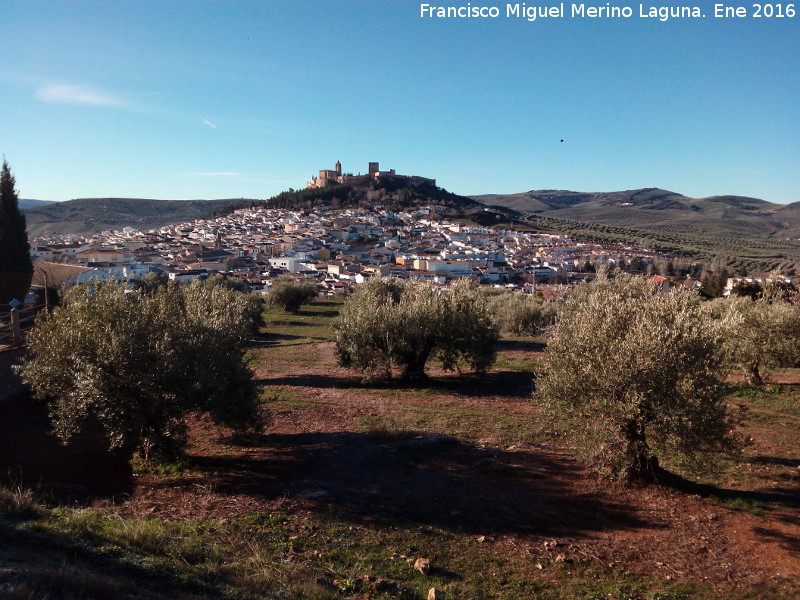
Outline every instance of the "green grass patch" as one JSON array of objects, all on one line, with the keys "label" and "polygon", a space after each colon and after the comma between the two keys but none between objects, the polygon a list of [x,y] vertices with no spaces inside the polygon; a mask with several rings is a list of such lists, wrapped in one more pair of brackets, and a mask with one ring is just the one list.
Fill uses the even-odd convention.
[{"label": "green grass patch", "polygon": [[716,496],[709,497],[713,502],[730,509],[749,513],[755,516],[762,516],[766,511],[770,509],[769,505],[762,501],[754,499],[739,497],[732,497],[728,498]]},{"label": "green grass patch", "polygon": [[[704,585],[678,584],[605,568],[573,558],[566,563],[556,563],[550,555],[528,552],[500,553],[492,544],[479,544],[473,535],[427,525],[370,525],[349,514],[332,510],[319,513],[248,513],[222,520],[208,519],[186,522],[124,518],[106,510],[40,507],[37,516],[22,522],[0,517],[5,540],[12,545],[18,557],[36,554],[38,567],[17,567],[18,576],[4,588],[10,597],[54,597],[74,599],[92,597],[138,598],[211,597],[224,598],[329,599],[340,598],[425,599],[430,586],[444,591],[448,598],[523,600],[577,600],[619,598],[639,600],[678,600],[683,597],[701,600],[745,600],[747,591],[729,590],[721,594]],[[425,577],[413,569],[416,557],[430,558],[433,570]],[[375,588],[378,577],[387,583],[385,588]],[[778,597],[767,593],[762,598]]]},{"label": "green grass patch", "polygon": [[270,410],[296,411],[305,410],[312,410],[319,406],[319,402],[302,396],[292,390],[281,387],[267,387],[262,390],[262,400]]},{"label": "green grass patch", "polygon": [[[357,419],[356,426],[363,432],[385,431],[389,432],[410,431],[422,431],[449,435],[471,443],[481,442],[499,446],[506,446],[516,443],[541,441],[545,438],[541,426],[535,415],[489,405],[475,405],[449,401],[437,401],[426,404],[409,403],[399,399],[397,404],[389,407],[383,414],[362,416]],[[419,395],[417,390],[403,392],[410,394]]]},{"label": "green grass patch", "polygon": [[762,386],[736,386],[729,395],[734,398],[745,400],[748,407],[764,409],[792,416],[800,417],[800,392],[791,386],[774,384]]},{"label": "green grass patch", "polygon": [[337,299],[320,299],[302,307],[298,313],[288,313],[279,308],[269,307],[264,311],[264,317],[266,324],[266,333],[265,338],[271,345],[286,346],[332,341],[334,336],[332,326],[344,301]]},{"label": "green grass patch", "polygon": [[532,373],[541,372],[543,369],[541,362],[531,357],[525,356],[519,357],[500,354],[493,366],[494,369],[511,371]]}]

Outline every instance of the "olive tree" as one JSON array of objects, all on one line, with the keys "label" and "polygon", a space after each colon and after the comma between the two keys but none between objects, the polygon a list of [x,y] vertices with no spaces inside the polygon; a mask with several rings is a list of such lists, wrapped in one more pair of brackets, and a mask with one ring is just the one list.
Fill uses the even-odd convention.
[{"label": "olive tree", "polygon": [[494,362],[498,332],[487,307],[485,295],[479,293],[476,284],[463,280],[444,290],[420,281],[408,282],[385,278],[374,278],[358,286],[352,297],[345,302],[335,325],[337,357],[341,365],[362,371],[367,379],[377,376],[391,376],[393,369],[399,369],[404,379],[424,378],[426,365],[433,356],[439,358],[445,370],[453,370],[465,364],[477,372],[483,372]]},{"label": "olive tree", "polygon": [[531,336],[540,335],[555,322],[556,309],[554,304],[536,296],[519,292],[505,292],[491,296],[488,303],[491,312],[499,328],[503,333],[521,336]]},{"label": "olive tree", "polygon": [[301,306],[315,299],[318,295],[315,284],[296,281],[293,277],[286,275],[282,275],[273,280],[269,292],[269,301],[271,305],[277,306],[282,308],[287,312],[297,313]]},{"label": "olive tree", "polygon": [[718,316],[728,318],[727,336],[725,346],[731,364],[742,371],[748,383],[752,385],[763,385],[765,373],[772,370],[789,367],[800,360],[800,311],[797,306],[782,301],[770,302],[770,294],[766,294],[755,301],[746,296],[715,301],[714,310]]},{"label": "olive tree", "polygon": [[724,401],[723,322],[708,318],[697,299],[689,291],[679,290],[664,294],[642,277],[620,275],[611,280],[602,273],[593,283],[577,285],[561,307],[548,349],[544,370],[537,379],[535,395],[546,417],[574,441],[579,455],[604,474],[627,479],[652,479],[660,470],[658,456],[662,452],[698,462],[706,453],[734,449],[736,441]]},{"label": "olive tree", "polygon": [[210,288],[197,281],[189,285],[172,284],[152,287],[147,293],[132,291],[118,283],[111,282],[87,286],[76,286],[66,292],[61,306],[41,318],[28,336],[28,356],[18,371],[37,397],[48,400],[55,433],[65,442],[78,432],[87,418],[93,418],[104,428],[112,448],[137,448],[145,458],[178,455],[185,439],[187,413],[199,411],[207,414],[217,423],[243,431],[260,426],[261,419],[255,385],[243,359],[243,347],[251,329],[252,310],[244,295],[219,286]]}]

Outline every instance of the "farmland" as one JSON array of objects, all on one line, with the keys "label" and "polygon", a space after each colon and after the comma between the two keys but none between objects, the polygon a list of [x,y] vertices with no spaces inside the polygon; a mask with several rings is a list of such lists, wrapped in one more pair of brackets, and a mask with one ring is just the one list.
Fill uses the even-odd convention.
[{"label": "farmland", "polygon": [[[452,598],[602,600],[773,599],[798,597],[800,573],[800,375],[791,371],[764,388],[750,388],[732,380],[729,402],[741,415],[744,431],[752,440],[741,457],[724,464],[720,475],[695,480],[664,460],[678,476],[667,486],[634,486],[600,480],[572,457],[569,447],[540,424],[531,394],[535,372],[546,348],[543,340],[516,337],[501,340],[498,362],[483,378],[431,369],[429,380],[412,384],[390,382],[363,383],[357,374],[336,366],[331,325],[341,304],[332,300],[316,302],[295,314],[268,310],[266,331],[251,342],[248,354],[270,421],[263,433],[241,437],[195,418],[186,459],[159,466],[108,454],[91,426],[72,447],[63,448],[47,433],[47,412],[23,395],[0,407],[0,472],[6,480],[0,499],[0,589],[12,598],[425,598],[432,587]],[[412,568],[416,557],[430,558],[432,569],[425,575]]]}]

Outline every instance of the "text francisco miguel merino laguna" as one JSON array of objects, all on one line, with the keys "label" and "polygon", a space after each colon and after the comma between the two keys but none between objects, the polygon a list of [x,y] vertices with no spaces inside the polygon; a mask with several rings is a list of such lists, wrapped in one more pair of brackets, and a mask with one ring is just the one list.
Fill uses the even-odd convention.
[{"label": "text francisco miguel merino laguna", "polygon": [[[548,6],[532,6],[522,3],[506,4],[504,10],[497,6],[473,6],[470,2],[462,6],[438,6],[424,3],[420,3],[420,18],[518,18],[534,21],[540,18],[629,18],[633,17],[646,18],[656,18],[663,21],[673,18],[702,18],[706,16],[698,6],[655,6],[642,4],[638,5],[638,13],[629,6],[612,6],[608,3],[600,6],[572,2],[566,10],[564,2]],[[727,7],[722,4],[714,4],[713,17],[746,16],[741,14],[729,15],[724,12]]]}]

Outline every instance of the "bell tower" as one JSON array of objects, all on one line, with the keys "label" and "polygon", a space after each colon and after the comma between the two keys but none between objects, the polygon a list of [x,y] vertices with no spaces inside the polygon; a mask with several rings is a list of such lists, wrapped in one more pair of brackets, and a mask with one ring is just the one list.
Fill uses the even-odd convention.
[{"label": "bell tower", "polygon": [[335,172],[336,170],[337,175],[341,175],[341,165],[340,161],[337,160],[335,167]]}]

